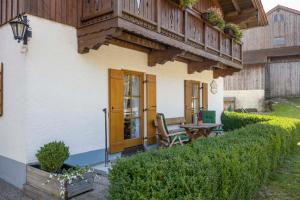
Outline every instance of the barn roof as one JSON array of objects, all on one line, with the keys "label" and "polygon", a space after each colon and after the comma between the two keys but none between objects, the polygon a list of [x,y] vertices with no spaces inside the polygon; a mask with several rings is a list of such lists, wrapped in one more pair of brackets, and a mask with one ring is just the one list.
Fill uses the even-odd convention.
[{"label": "barn roof", "polygon": [[290,8],[282,5],[278,5],[272,9],[266,13],[268,14],[266,15],[269,15],[276,11],[281,10],[282,10],[292,13],[299,15],[300,15],[300,11],[295,9]]}]

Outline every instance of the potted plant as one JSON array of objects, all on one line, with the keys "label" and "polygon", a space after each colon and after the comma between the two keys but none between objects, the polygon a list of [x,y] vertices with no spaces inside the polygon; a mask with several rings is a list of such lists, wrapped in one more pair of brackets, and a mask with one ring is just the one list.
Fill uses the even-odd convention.
[{"label": "potted plant", "polygon": [[227,23],[224,28],[224,32],[232,37],[237,41],[240,42],[243,35],[243,34],[238,25],[231,23]]},{"label": "potted plant", "polygon": [[64,164],[65,160],[69,159],[69,148],[62,142],[56,142],[56,141],[47,144],[40,148],[36,155],[39,162],[37,164],[27,165],[27,178],[26,183],[24,186],[24,193],[32,199],[68,199],[79,194],[92,190],[93,190],[94,176],[94,172],[90,169],[86,167],[83,168],[79,167],[74,167]]},{"label": "potted plant", "polygon": [[208,9],[201,14],[202,18],[210,23],[214,26],[218,26],[220,29],[224,29],[225,25],[225,21],[224,21],[222,12],[219,8],[215,7],[212,7]]},{"label": "potted plant", "polygon": [[194,5],[199,1],[197,0],[171,0],[171,1],[176,3],[177,4],[182,8],[192,7]]}]

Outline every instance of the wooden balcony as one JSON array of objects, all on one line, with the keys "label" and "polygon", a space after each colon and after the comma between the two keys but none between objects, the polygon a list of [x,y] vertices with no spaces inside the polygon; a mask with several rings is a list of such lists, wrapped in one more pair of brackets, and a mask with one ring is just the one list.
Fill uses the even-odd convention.
[{"label": "wooden balcony", "polygon": [[139,7],[136,0],[81,0],[79,5],[78,45],[80,53],[86,53],[91,49],[98,49],[101,45],[110,43],[147,52],[149,55],[149,66],[160,64],[177,59],[189,64],[189,73],[198,72],[208,69],[216,69],[218,76],[227,75],[224,70],[229,73],[231,73],[242,68],[242,44],[235,41],[218,28],[212,26],[201,18],[201,14],[194,9],[182,9],[177,5],[168,0],[142,0]]}]

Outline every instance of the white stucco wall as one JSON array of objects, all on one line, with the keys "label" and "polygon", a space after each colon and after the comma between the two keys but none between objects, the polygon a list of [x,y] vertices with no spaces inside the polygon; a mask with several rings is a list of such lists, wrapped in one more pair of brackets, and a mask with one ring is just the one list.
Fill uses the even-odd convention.
[{"label": "white stucco wall", "polygon": [[233,90],[229,91],[224,91],[224,97],[235,97],[236,99],[236,105],[235,103],[236,109],[245,108],[255,108],[259,110],[260,112],[264,110],[264,100],[265,94],[264,90]]},{"label": "white stucco wall", "polygon": [[[191,75],[187,75],[187,65],[179,62],[168,62],[163,66],[147,67],[147,54],[115,46],[102,46],[99,50],[90,52],[82,55],[77,53],[77,36],[74,28],[32,16],[29,16],[31,26],[33,30],[33,37],[29,44],[29,51],[24,59],[26,64],[22,69],[26,74],[26,126],[24,130],[26,137],[26,161],[31,162],[35,160],[35,154],[38,148],[44,144],[53,140],[63,140],[70,148],[71,153],[75,154],[104,148],[104,118],[102,109],[108,107],[108,68],[126,69],[157,75],[157,111],[165,113],[166,117],[177,117],[184,116],[184,80],[197,80],[209,83],[213,80],[212,72],[207,71]],[[218,119],[223,109],[223,78],[218,79],[219,92],[215,95],[209,93],[209,109],[217,111]],[[12,121],[6,122],[11,125]]]},{"label": "white stucco wall", "polygon": [[11,29],[9,25],[5,25],[0,28],[0,38],[2,38],[0,42],[0,63],[2,62],[4,65],[4,115],[0,119],[0,155],[23,163],[26,161],[25,146],[25,137],[24,132],[25,128],[25,116],[26,104],[27,104],[25,96],[26,75],[25,72],[26,68],[25,63],[25,56],[20,53],[20,45],[14,40],[13,35]]}]

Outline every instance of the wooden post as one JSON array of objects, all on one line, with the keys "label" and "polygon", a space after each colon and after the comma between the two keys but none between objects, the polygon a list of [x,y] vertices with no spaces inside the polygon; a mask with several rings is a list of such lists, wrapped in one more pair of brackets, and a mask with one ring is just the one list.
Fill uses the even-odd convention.
[{"label": "wooden post", "polygon": [[204,23],[204,30],[203,28],[204,32],[204,49],[207,50],[207,26],[205,21]]},{"label": "wooden post", "polygon": [[184,11],[184,39],[186,43],[188,39],[188,32],[187,34],[188,30],[188,25],[187,27],[188,19],[188,12],[186,8]]},{"label": "wooden post", "polygon": [[270,75],[271,75],[270,70],[271,70],[270,67],[269,58],[267,62],[265,65],[265,99],[270,99],[271,97],[271,84],[270,80],[271,82]]},{"label": "wooden post", "polygon": [[218,36],[219,40],[219,55],[221,58],[222,55],[222,51],[221,53],[222,49],[221,46],[222,48],[222,36],[220,31],[218,35],[219,37]]},{"label": "wooden post", "polygon": [[231,59],[233,62],[233,49],[234,41],[231,37]]},{"label": "wooden post", "polygon": [[157,32],[159,32],[160,34],[161,30],[161,0],[157,0],[156,3],[157,1],[156,7],[157,5],[156,13],[157,27]]},{"label": "wooden post", "polygon": [[122,0],[114,0],[114,16],[117,17],[122,15]]}]

